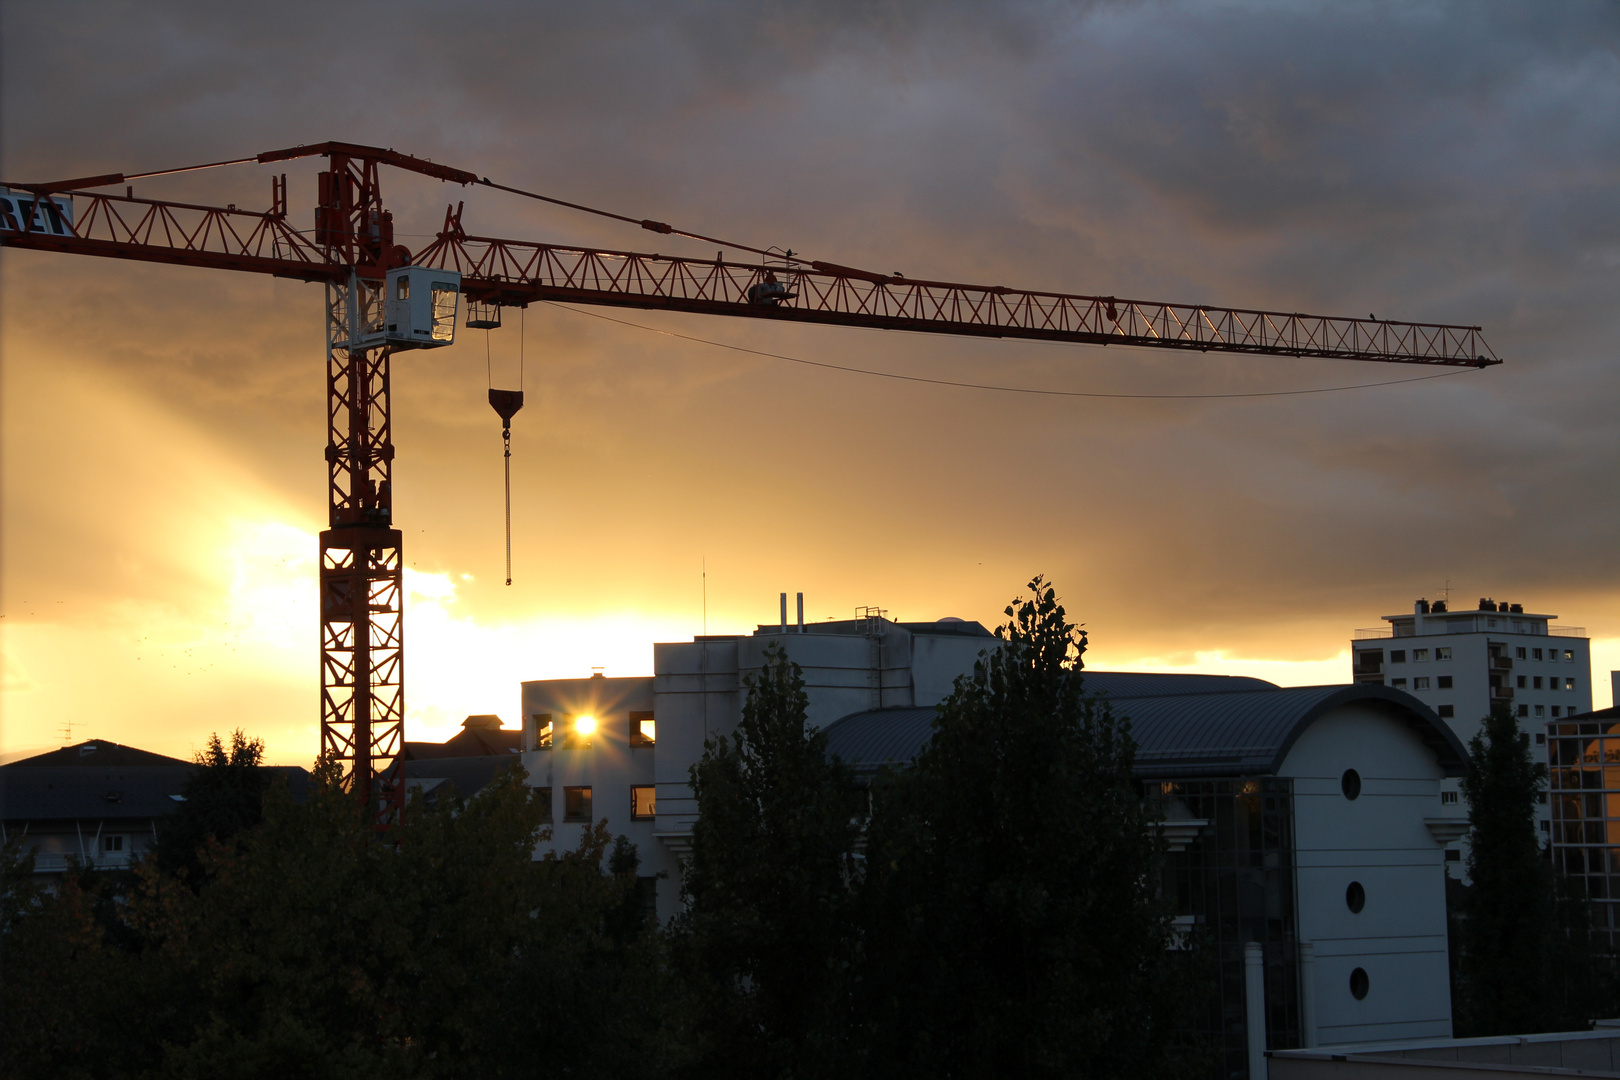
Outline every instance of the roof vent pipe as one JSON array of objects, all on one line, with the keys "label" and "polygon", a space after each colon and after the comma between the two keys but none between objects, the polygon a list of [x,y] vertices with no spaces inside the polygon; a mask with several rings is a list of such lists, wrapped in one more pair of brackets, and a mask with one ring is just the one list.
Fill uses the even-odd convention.
[{"label": "roof vent pipe", "polygon": [[780,632],[785,634],[787,629],[787,593],[783,591],[780,595]]},{"label": "roof vent pipe", "polygon": [[804,595],[802,591],[797,593],[797,631],[800,635],[804,633]]}]

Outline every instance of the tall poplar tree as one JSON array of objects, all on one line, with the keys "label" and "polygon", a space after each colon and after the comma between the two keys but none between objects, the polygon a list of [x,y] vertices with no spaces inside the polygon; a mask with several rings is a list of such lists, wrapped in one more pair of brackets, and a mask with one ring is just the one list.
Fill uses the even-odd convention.
[{"label": "tall poplar tree", "polygon": [[1133,776],[1134,745],[1128,721],[1084,693],[1081,670],[1087,635],[1068,620],[1052,587],[1039,577],[1029,584],[1034,596],[1009,605],[999,647],[983,659],[940,707],[931,740],[912,765],[876,789],[867,849],[867,934],[863,1007],[871,1075],[1050,1077],[1168,1075],[1176,1071],[1177,982],[1172,973],[1170,911],[1156,891],[1160,853],[1152,811]]},{"label": "tall poplar tree", "polygon": [[690,775],[699,810],[683,884],[684,909],[673,925],[673,950],[692,1010],[694,1076],[756,1078],[838,1076],[847,1045],[842,1026],[854,940],[852,880],[861,799],[848,769],[827,756],[827,736],[807,724],[803,671],[776,645],[771,645],[758,676],[749,676],[742,719],[733,735],[711,739]]},{"label": "tall poplar tree", "polygon": [[1536,797],[1546,781],[1546,766],[1534,760],[1528,735],[1521,732],[1507,705],[1497,705],[1470,742],[1468,770],[1461,787],[1469,807],[1471,845],[1466,864],[1471,884],[1462,907],[1459,935],[1457,1027],[1470,1035],[1514,1034],[1546,1029],[1548,1007],[1546,969],[1554,913],[1551,867],[1540,849],[1535,822]]}]

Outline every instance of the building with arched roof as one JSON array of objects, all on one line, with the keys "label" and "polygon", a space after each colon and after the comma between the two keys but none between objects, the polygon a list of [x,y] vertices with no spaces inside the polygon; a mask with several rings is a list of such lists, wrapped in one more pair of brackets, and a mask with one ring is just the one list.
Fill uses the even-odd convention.
[{"label": "building with arched roof", "polygon": [[[1181,929],[1207,935],[1220,957],[1220,983],[1208,1019],[1209,1033],[1224,1043],[1230,1069],[1247,1069],[1247,1033],[1261,1012],[1268,1049],[1450,1036],[1451,1030],[1445,899],[1447,851],[1467,828],[1462,806],[1442,799],[1442,781],[1462,774],[1465,752],[1452,730],[1417,697],[1371,684],[1282,688],[1259,679],[1205,675],[1086,672],[1085,685],[1133,723],[1139,782],[1164,808],[1170,855],[1164,887],[1176,898]],[[884,767],[904,768],[928,742],[941,700],[997,640],[977,622],[901,623],[876,615],[832,624],[763,626],[755,633],[656,645],[653,677],[524,682],[523,762],[533,785],[552,793],[558,849],[571,848],[590,821],[602,820],[637,843],[645,873],[667,875],[657,883],[659,913],[672,914],[678,901],[680,858],[689,848],[696,808],[687,780],[707,738],[730,732],[740,720],[745,680],[775,643],[803,668],[811,724],[827,730],[831,750],[868,778]],[[1256,943],[1264,1009],[1246,1005],[1246,945]]]}]

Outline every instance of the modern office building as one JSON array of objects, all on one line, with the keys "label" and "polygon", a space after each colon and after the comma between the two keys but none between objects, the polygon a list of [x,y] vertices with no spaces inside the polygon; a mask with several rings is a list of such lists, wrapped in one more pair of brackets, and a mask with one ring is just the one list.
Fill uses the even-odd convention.
[{"label": "modern office building", "polygon": [[[1181,926],[1206,930],[1220,949],[1222,976],[1210,1032],[1226,1046],[1228,1065],[1242,1072],[1247,1062],[1246,945],[1257,944],[1265,992],[1264,1036],[1271,1047],[1450,1035],[1445,926],[1445,850],[1467,828],[1460,805],[1443,800],[1441,784],[1461,774],[1464,752],[1455,735],[1421,700],[1400,689],[1362,684],[1287,689],[1250,677],[1087,672],[1085,684],[1133,720],[1143,790],[1165,804],[1172,857],[1165,887],[1177,897]],[[533,786],[547,792],[557,850],[575,847],[588,824],[601,821],[636,843],[661,916],[674,913],[697,810],[688,779],[707,738],[731,732],[740,720],[747,676],[760,670],[767,647],[779,644],[803,670],[810,723],[828,730],[832,750],[867,776],[883,764],[905,765],[926,740],[936,705],[997,641],[981,624],[954,619],[899,623],[870,610],[856,619],[808,625],[769,624],[748,635],[711,636],[655,646],[652,677],[525,681],[521,759]]]},{"label": "modern office building", "polygon": [[[1411,613],[1383,616],[1386,627],[1355,630],[1352,642],[1352,675],[1355,683],[1383,685],[1413,694],[1450,725],[1466,747],[1494,706],[1507,705],[1537,747],[1538,757],[1545,752],[1547,722],[1592,711],[1590,642],[1583,628],[1552,625],[1557,616],[1524,612],[1523,605],[1482,598],[1474,610],[1449,610],[1446,601],[1417,600]],[[1444,795],[1450,803],[1459,800],[1458,781],[1449,780]],[[1551,830],[1545,806],[1538,825],[1545,834]],[[1452,855],[1454,861],[1462,857],[1458,848]]]},{"label": "modern office building", "polygon": [[1613,941],[1620,942],[1620,706],[1547,722],[1551,842],[1555,865],[1583,885],[1596,910],[1598,921]]}]

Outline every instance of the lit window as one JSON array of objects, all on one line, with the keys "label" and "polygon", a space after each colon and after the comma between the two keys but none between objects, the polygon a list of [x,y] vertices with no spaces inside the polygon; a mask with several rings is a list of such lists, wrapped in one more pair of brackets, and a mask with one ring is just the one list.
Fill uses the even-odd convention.
[{"label": "lit window", "polygon": [[1565,662],[1574,663],[1574,654],[1572,650],[1563,650],[1563,658]]},{"label": "lit window", "polygon": [[564,821],[568,823],[589,823],[592,819],[592,788],[588,786],[572,786],[564,788]]},{"label": "lit window", "polygon": [[571,714],[565,718],[562,732],[560,733],[563,746],[568,749],[582,749],[591,747],[591,737],[596,730],[596,720],[593,714]]},{"label": "lit window", "polygon": [[1516,659],[1522,660],[1526,659],[1526,649],[1523,647],[1519,647],[1515,649]]},{"label": "lit window", "polygon": [[1564,688],[1567,691],[1574,691],[1576,688],[1576,680],[1572,677],[1566,677]]},{"label": "lit window", "polygon": [[632,747],[648,747],[655,745],[655,720],[653,711],[629,711],[628,745]]},{"label": "lit window", "polygon": [[1391,663],[1402,663],[1406,662],[1406,654],[1405,650],[1392,650],[1389,655],[1389,659]]},{"label": "lit window", "polygon": [[1391,687],[1404,688],[1407,686],[1407,678],[1395,678],[1391,680]]},{"label": "lit window", "polygon": [[631,791],[632,803],[631,814],[632,819],[649,819],[655,817],[655,786],[632,786]]},{"label": "lit window", "polygon": [[1429,662],[1429,649],[1416,649],[1412,651],[1412,658],[1414,662]]},{"label": "lit window", "polygon": [[1430,688],[1430,677],[1416,677],[1413,681],[1413,688],[1417,690],[1426,690]]},{"label": "lit window", "polygon": [[536,796],[542,810],[542,822],[549,825],[554,821],[552,795],[553,789],[548,786],[536,789]]},{"label": "lit window", "polygon": [[1435,659],[1438,661],[1448,661],[1452,659],[1452,649],[1449,647],[1440,647],[1435,649]]},{"label": "lit window", "polygon": [[1454,705],[1440,705],[1437,710],[1440,717],[1446,719],[1454,718]]},{"label": "lit window", "polygon": [[1436,686],[1440,689],[1449,689],[1453,688],[1453,676],[1438,676]]},{"label": "lit window", "polygon": [[534,719],[536,735],[535,748],[543,751],[552,749],[554,731],[552,714],[535,714]]}]

